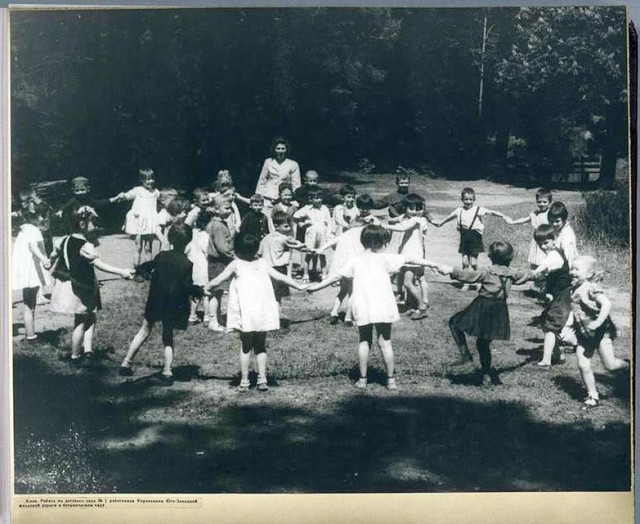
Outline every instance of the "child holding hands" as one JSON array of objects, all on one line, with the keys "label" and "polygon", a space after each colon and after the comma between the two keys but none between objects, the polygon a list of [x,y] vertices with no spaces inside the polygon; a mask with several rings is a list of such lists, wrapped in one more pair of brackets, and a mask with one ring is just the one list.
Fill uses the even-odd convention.
[{"label": "child holding hands", "polygon": [[599,405],[599,396],[596,386],[595,378],[591,365],[591,359],[597,350],[606,369],[612,371],[628,369],[630,363],[615,356],[612,340],[616,338],[616,327],[610,316],[612,304],[598,283],[601,279],[602,273],[596,270],[596,259],[590,256],[578,256],[572,262],[570,271],[571,279],[571,314],[566,325],[571,328],[571,333],[577,346],[576,351],[578,365],[582,379],[586,387],[588,395],[584,402],[585,409]]},{"label": "child holding hands", "polygon": [[252,234],[241,232],[235,237],[234,250],[236,257],[226,268],[205,286],[205,292],[209,293],[226,280],[232,278],[229,290],[229,300],[227,310],[227,331],[239,331],[241,344],[240,358],[241,376],[239,391],[246,392],[249,388],[249,371],[251,351],[256,355],[258,370],[257,390],[262,391],[268,390],[266,370],[267,366],[266,341],[266,333],[280,328],[279,311],[271,280],[277,281],[299,290],[304,290],[305,286],[301,285],[272,267],[264,260],[256,257],[260,246],[260,240]]},{"label": "child holding hands", "polygon": [[391,234],[379,225],[370,225],[365,226],[361,233],[360,239],[365,251],[347,262],[339,272],[308,288],[308,292],[315,292],[330,285],[344,277],[353,279],[353,291],[352,298],[353,316],[359,331],[359,344],[358,348],[360,377],[356,384],[358,389],[365,389],[367,385],[367,372],[369,352],[373,341],[373,331],[375,327],[378,338],[378,343],[384,360],[387,376],[386,388],[393,390],[398,389],[394,376],[394,356],[391,340],[391,331],[392,323],[400,319],[390,279],[390,274],[397,272],[407,263],[428,266],[436,266],[431,261],[416,259],[409,259],[403,255],[384,253]]}]

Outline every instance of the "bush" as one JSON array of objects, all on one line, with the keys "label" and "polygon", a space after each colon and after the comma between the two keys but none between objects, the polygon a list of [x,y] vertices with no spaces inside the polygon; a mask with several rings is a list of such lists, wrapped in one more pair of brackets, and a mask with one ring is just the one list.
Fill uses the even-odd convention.
[{"label": "bush", "polygon": [[600,190],[584,193],[585,206],[580,211],[578,219],[584,226],[584,234],[591,240],[608,245],[629,245],[629,218],[629,186],[628,181],[617,181],[615,190],[607,191]]}]

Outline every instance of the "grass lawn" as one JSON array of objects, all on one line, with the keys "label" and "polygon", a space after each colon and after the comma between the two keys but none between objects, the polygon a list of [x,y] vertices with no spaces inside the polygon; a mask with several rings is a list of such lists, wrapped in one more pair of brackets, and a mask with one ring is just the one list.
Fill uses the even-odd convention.
[{"label": "grass lawn", "polygon": [[[457,356],[447,325],[449,317],[472,301],[475,293],[455,288],[447,278],[430,274],[430,317],[416,322],[403,318],[392,327],[399,391],[385,390],[383,364],[376,348],[370,361],[370,387],[365,391],[354,390],[352,381],[357,375],[357,329],[328,324],[328,313],[336,288],[329,288],[311,296],[294,292],[282,309],[289,327],[268,335],[270,391],[241,394],[234,389],[239,380],[238,341],[235,335],[211,333],[200,324],[176,336],[175,385],[161,388],[158,377],[163,362],[159,331],[153,334],[137,358],[134,377],[122,379],[116,370],[141,321],[148,286],[101,274],[104,310],[99,313],[95,344],[98,360],[91,368],[71,369],[66,361],[72,319],[51,314],[46,306],[37,309],[38,344],[27,345],[17,336],[14,349],[15,493],[171,493],[408,492],[564,490],[630,490],[630,375],[608,374],[596,356],[593,361],[602,400],[600,407],[584,412],[581,402],[585,394],[573,353],[567,356],[567,363],[542,372],[533,365],[541,356],[542,332],[527,324],[542,308],[515,286],[509,299],[512,340],[494,343],[494,362],[505,385],[492,387],[477,386],[473,367],[454,370],[447,365]],[[535,191],[488,182],[414,181],[414,188],[428,195],[428,208],[441,217],[458,205],[460,188],[468,184],[476,189],[478,204],[521,218],[533,208]],[[579,252],[598,255],[606,272],[604,285],[614,305],[613,316],[621,334],[614,344],[619,357],[631,356],[630,253],[579,243]],[[511,241],[516,249],[515,267],[525,267],[532,227],[508,226],[498,219],[488,218],[485,245],[500,237]],[[429,232],[432,260],[458,264],[457,235],[453,222]],[[103,238],[99,249],[104,260],[124,267],[130,263],[133,242],[119,234]],[[345,176],[358,190],[380,196],[394,190],[393,176]],[[583,203],[579,192],[557,192],[554,196],[574,210]],[[14,308],[14,333],[20,331],[20,307]]]}]

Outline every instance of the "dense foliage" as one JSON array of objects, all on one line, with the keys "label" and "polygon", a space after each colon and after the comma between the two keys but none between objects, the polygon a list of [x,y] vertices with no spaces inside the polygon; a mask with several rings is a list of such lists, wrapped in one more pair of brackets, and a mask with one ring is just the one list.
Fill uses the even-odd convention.
[{"label": "dense foliage", "polygon": [[67,178],[84,174],[106,193],[131,186],[138,166],[154,166],[161,184],[170,182],[189,187],[210,181],[213,170],[228,167],[246,188],[252,187],[273,135],[285,134],[294,146],[293,155],[305,169],[316,168],[326,174],[343,169],[395,170],[399,166],[446,176],[480,176],[524,170],[536,180],[566,169],[574,156],[585,153],[602,154],[604,185],[611,185],[617,156],[627,156],[625,8],[602,7],[425,9],[224,9],[12,11],[11,17],[12,156],[15,188],[29,181]]}]

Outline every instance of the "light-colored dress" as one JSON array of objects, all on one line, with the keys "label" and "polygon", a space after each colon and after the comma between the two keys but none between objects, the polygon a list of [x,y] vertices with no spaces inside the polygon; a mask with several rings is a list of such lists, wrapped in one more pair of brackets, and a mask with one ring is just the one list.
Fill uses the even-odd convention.
[{"label": "light-colored dress", "polygon": [[255,193],[260,194],[269,200],[267,207],[270,209],[272,200],[276,200],[279,195],[279,185],[284,182],[290,183],[294,192],[301,185],[300,168],[297,162],[287,158],[281,163],[273,158],[267,158],[264,163],[257,183]]},{"label": "light-colored dress", "polygon": [[192,239],[185,249],[185,253],[193,265],[192,279],[194,285],[203,287],[209,282],[208,274],[208,267],[207,252],[209,241],[209,234],[204,230],[194,229]]},{"label": "light-colored dress", "polygon": [[377,323],[390,323],[399,320],[399,315],[389,274],[398,272],[405,262],[405,256],[385,253],[375,253],[367,251],[350,260],[339,272],[344,277],[353,279],[353,291],[352,296],[353,318],[358,326],[362,326]]},{"label": "light-colored dress", "polygon": [[329,268],[329,275],[337,274],[347,262],[364,252],[365,250],[360,240],[360,237],[364,226],[358,226],[345,231],[338,239],[333,256],[332,256]]},{"label": "light-colored dress", "polygon": [[233,263],[235,267],[235,274],[231,282],[229,290],[229,299],[227,309],[227,329],[245,332],[262,332],[276,330],[280,327],[278,306],[270,277],[268,271],[269,266],[262,258],[251,261],[236,259]]},{"label": "light-colored dress", "polygon": [[123,194],[125,200],[133,200],[132,207],[126,216],[125,227],[125,233],[132,235],[155,235],[157,228],[157,202],[160,192],[156,189],[150,191],[142,186],[138,186]]},{"label": "light-colored dress", "polygon": [[399,248],[399,253],[403,255],[407,258],[414,258],[422,259],[425,257],[424,244],[424,235],[426,234],[428,223],[426,218],[422,217],[411,217],[400,222],[400,225],[406,226],[404,225],[411,224],[411,228],[401,233]]},{"label": "light-colored dress", "polygon": [[[535,239],[532,239],[528,256],[528,262],[533,265],[537,266],[541,264],[545,257],[545,253],[540,249]],[[529,216],[532,227],[534,231],[541,225],[548,224],[548,211],[543,212],[532,212]]]},{"label": "light-colored dress", "polygon": [[565,223],[564,227],[561,229],[556,238],[556,247],[561,248],[570,266],[574,258],[578,256],[576,236],[573,230],[569,224]]},{"label": "light-colored dress", "polygon": [[338,203],[333,209],[332,222],[332,232],[335,236],[339,236],[353,225],[360,213],[359,209],[355,205],[350,208]]},{"label": "light-colored dress", "polygon": [[329,239],[330,233],[331,216],[328,209],[325,205],[321,205],[320,208],[316,208],[311,205],[306,205],[294,213],[295,219],[304,219],[309,222],[304,231],[305,236],[304,241],[305,245],[310,249],[315,249],[320,247],[326,243]]},{"label": "light-colored dress", "polygon": [[44,269],[40,260],[35,257],[29,248],[32,243],[40,246],[39,248],[44,255],[44,240],[41,232],[35,225],[29,224],[23,224],[20,229],[13,247],[12,260],[12,288],[16,290],[28,288],[43,287],[50,284],[49,273]]}]

